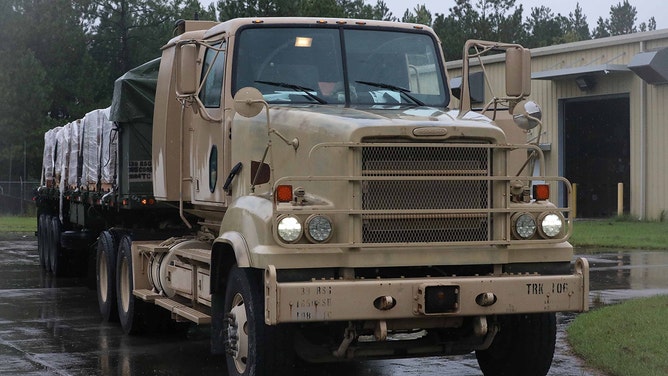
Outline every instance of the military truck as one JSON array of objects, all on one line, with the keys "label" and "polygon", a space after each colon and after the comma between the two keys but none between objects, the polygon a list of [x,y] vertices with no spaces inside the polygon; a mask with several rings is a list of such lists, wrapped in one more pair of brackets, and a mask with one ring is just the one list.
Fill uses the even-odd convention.
[{"label": "military truck", "polygon": [[[547,176],[544,156],[536,140],[527,143],[527,130],[541,126],[541,107],[526,98],[530,93],[530,51],[519,45],[470,40],[464,47],[463,74],[450,85],[440,42],[431,28],[422,25],[350,19],[288,18],[253,18],[214,23],[199,21],[180,22],[177,35],[162,48],[162,57],[129,72],[117,80],[112,105],[45,135],[43,184],[37,189],[39,254],[42,265],[55,274],[84,269],[87,257],[96,282],[98,302],[104,321],[118,320],[126,333],[176,329],[169,321],[210,325],[212,352],[225,355],[230,375],[287,374],[302,362],[333,362],[363,359],[463,354],[475,351],[484,375],[545,375],[551,366],[556,336],[555,312],[588,310],[588,260],[572,260],[570,182],[558,176]],[[492,99],[474,109],[469,75],[485,71],[483,54],[506,54],[505,95],[496,96],[489,87],[484,94]]]}]

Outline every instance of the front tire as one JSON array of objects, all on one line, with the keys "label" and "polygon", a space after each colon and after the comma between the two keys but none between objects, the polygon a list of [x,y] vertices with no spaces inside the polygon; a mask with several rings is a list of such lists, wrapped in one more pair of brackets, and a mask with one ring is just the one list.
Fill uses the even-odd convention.
[{"label": "front tire", "polygon": [[223,334],[226,350],[226,359],[229,376],[254,376],[288,374],[294,366],[294,349],[285,328],[264,325],[264,292],[262,288],[262,272],[249,268],[239,268],[235,265],[230,271],[228,278],[224,302],[226,317],[223,327]]},{"label": "front tire", "polygon": [[552,361],[555,348],[556,334],[556,313],[541,313],[539,314],[528,314],[501,316],[497,319],[500,326],[499,332],[488,349],[476,351],[476,355],[480,368],[485,376],[509,376],[513,375],[534,376],[545,376],[549,371]]}]

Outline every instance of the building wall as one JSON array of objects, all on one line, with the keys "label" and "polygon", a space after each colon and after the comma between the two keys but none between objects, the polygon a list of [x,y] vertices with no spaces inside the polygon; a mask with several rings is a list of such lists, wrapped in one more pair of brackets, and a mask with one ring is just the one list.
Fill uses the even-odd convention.
[{"label": "building wall", "polygon": [[[658,219],[663,216],[668,216],[668,113],[668,85],[655,85],[647,84],[631,71],[620,72],[612,71],[606,74],[602,71],[594,74],[596,81],[595,89],[588,91],[581,91],[575,83],[575,76],[556,77],[546,80],[533,79],[531,85],[532,93],[530,98],[540,104],[543,110],[543,132],[540,143],[549,143],[552,149],[546,153],[548,175],[563,175],[560,139],[560,101],[565,99],[590,97],[595,98],[611,95],[628,94],[630,99],[630,151],[631,187],[624,187],[631,190],[631,207],[626,209],[634,216],[647,219]],[[668,29],[548,47],[532,50],[532,73],[554,71],[578,67],[593,67],[608,64],[626,66],[637,53],[668,47]],[[496,96],[503,96],[505,91],[505,62],[500,54],[484,60],[488,79]],[[461,61],[447,63],[448,73],[451,78],[461,76]],[[486,99],[492,98],[492,91],[486,90]],[[535,129],[528,137],[532,139],[538,134]],[[457,107],[459,102],[455,99],[450,107]],[[473,67],[472,72],[481,69]]]}]

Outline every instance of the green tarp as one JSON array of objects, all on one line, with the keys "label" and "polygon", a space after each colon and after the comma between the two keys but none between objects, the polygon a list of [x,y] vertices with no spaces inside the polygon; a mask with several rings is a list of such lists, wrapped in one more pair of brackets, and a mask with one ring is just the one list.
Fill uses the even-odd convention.
[{"label": "green tarp", "polygon": [[110,112],[110,120],[115,122],[124,123],[142,122],[152,124],[155,96],[158,74],[160,63],[160,58],[157,58],[133,69],[127,72],[115,81],[113,97]]}]

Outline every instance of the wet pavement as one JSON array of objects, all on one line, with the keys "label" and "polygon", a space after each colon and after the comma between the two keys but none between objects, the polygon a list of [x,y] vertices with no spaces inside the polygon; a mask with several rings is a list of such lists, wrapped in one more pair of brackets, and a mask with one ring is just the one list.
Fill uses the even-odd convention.
[{"label": "wet pavement", "polygon": [[[91,282],[78,278],[53,278],[39,269],[36,242],[31,237],[21,241],[0,241],[0,375],[9,375],[225,375],[224,358],[209,354],[209,340],[207,328],[193,328],[185,335],[156,335],[141,337],[125,336],[117,325],[101,323],[95,291],[85,286]],[[580,250],[589,259],[591,268],[591,301],[593,306],[613,303],[634,297],[668,294],[668,252],[616,251],[594,252],[590,250]],[[337,375],[381,376],[428,375],[481,376],[474,354],[455,357],[438,357],[360,362],[342,366],[313,366],[298,373],[310,376]],[[564,338],[566,325],[574,318],[575,314],[559,314],[557,349],[549,375],[556,376],[588,375],[599,376],[603,374],[584,366],[582,361],[573,356]]]}]

